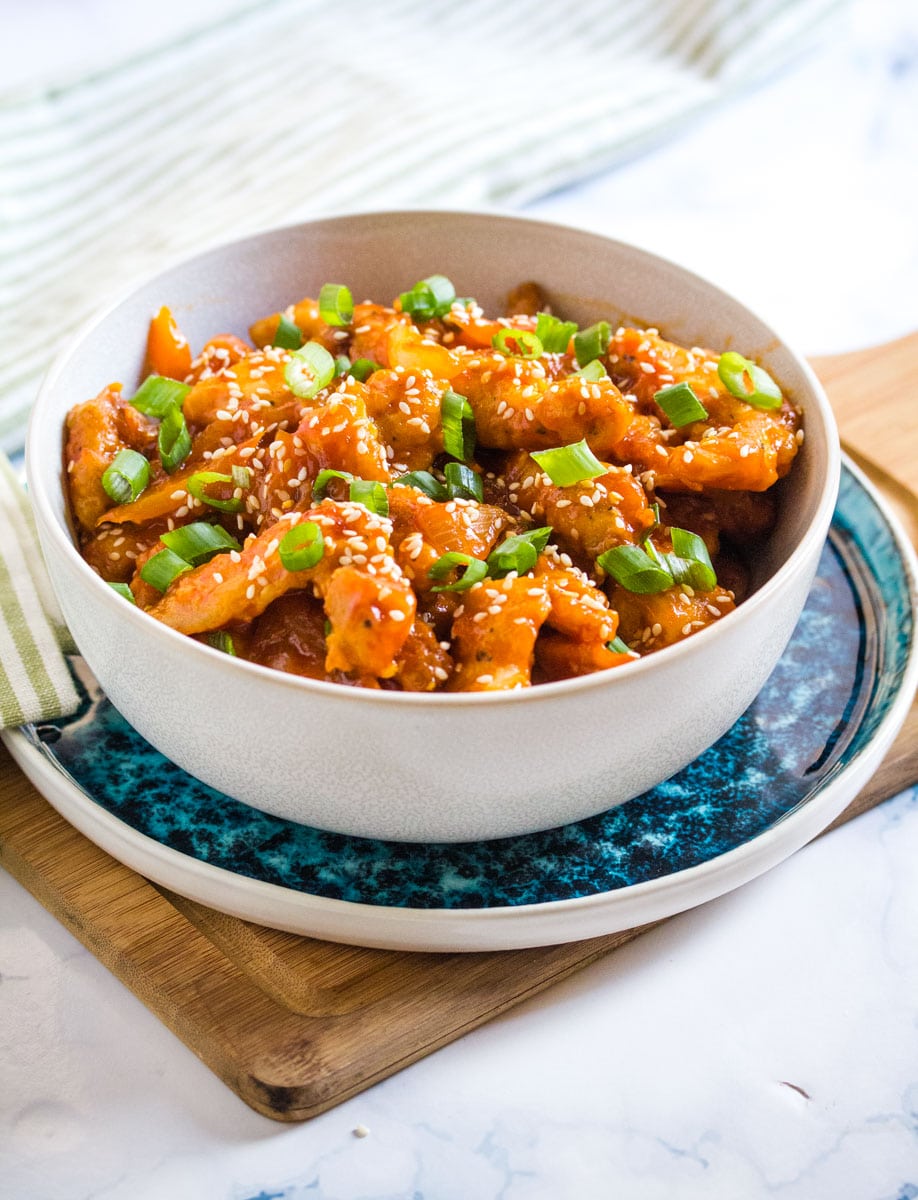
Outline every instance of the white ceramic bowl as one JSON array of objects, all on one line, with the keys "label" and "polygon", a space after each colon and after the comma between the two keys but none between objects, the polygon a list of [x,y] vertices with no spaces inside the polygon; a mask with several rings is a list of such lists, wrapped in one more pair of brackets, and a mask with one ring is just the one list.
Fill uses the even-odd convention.
[{"label": "white ceramic bowl", "polygon": [[[222,791],[276,815],[353,835],[422,842],[507,837],[584,818],[628,799],[675,773],[727,730],[755,697],[785,647],[806,599],[833,511],[840,469],[837,431],[825,396],[808,366],[764,323],[710,283],[645,252],[596,235],[532,220],[477,214],[411,211],[339,217],[275,230],[204,253],[160,274],[95,318],[53,364],[40,393],[28,435],[27,470],[42,546],[64,614],[84,656],[114,704],[147,739],[186,770]],[[544,285],[556,311],[582,323],[623,318],[657,326],[674,340],[740,350],[760,361],[804,410],[806,440],[791,474],[783,484],[779,524],[756,570],[756,590],[735,612],[683,643],[613,671],[509,693],[427,695],[354,689],[291,676],[238,660],[181,635],[121,600],[82,560],[74,544],[62,487],[61,446],[65,412],[112,381],[139,382],[149,316],[167,303],[195,346],[219,331],[244,335],[251,320],[316,291],[328,278],[347,281],[356,297],[387,301],[414,280],[441,272],[490,310],[498,312],[511,285],[532,278]]]}]

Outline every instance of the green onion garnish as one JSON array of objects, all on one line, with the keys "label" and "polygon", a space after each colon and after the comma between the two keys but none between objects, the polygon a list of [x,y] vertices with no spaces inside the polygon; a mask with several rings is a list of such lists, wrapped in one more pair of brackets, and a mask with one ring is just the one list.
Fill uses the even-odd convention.
[{"label": "green onion garnish", "polygon": [[419,490],[432,499],[439,502],[449,500],[448,488],[427,471],[413,471],[396,478],[390,486],[410,486]]},{"label": "green onion garnish", "polygon": [[335,373],[336,378],[351,373],[351,363],[349,358],[345,355],[339,355],[334,357]]},{"label": "green onion garnish", "polygon": [[780,408],[783,401],[783,395],[777,384],[765,370],[736,352],[729,351],[721,355],[718,364],[718,374],[728,391],[734,396],[759,409],[771,410]]},{"label": "green onion garnish", "polygon": [[231,469],[231,474],[232,480],[236,486],[246,489],[251,486],[252,478],[252,469],[241,465],[233,465]]},{"label": "green onion garnish", "polygon": [[611,338],[611,328],[608,322],[600,321],[574,335],[574,350],[578,365],[582,367],[605,354]]},{"label": "green onion garnish", "polygon": [[699,535],[683,529],[674,527],[669,530],[673,546],[673,554],[664,556],[676,584],[687,583],[699,591],[710,591],[717,587],[717,578],[705,542]]},{"label": "green onion garnish", "polygon": [[481,476],[463,463],[451,462],[444,467],[448,499],[468,499],[483,502],[483,486]]},{"label": "green onion garnish", "polygon": [[240,512],[244,506],[243,500],[237,497],[219,498],[214,497],[206,490],[213,484],[223,484],[237,486],[231,475],[208,471],[202,471],[192,475],[185,481],[185,485],[190,495],[212,508],[225,512]]},{"label": "green onion garnish", "polygon": [[401,294],[399,298],[402,311],[410,315],[414,320],[425,321],[446,315],[455,299],[455,288],[449,279],[441,275],[433,275],[416,283],[410,291]]},{"label": "green onion garnish", "polygon": [[145,415],[159,419],[164,417],[172,408],[181,407],[190,389],[189,385],[164,376],[150,375],[144,381],[129,403]]},{"label": "green onion garnish", "polygon": [[571,338],[578,332],[577,322],[562,321],[551,314],[540,311],[537,316],[536,335],[541,342],[545,353],[567,353]]},{"label": "green onion garnish", "polygon": [[355,479],[350,483],[349,499],[353,502],[360,503],[379,516],[388,516],[389,506],[386,490],[383,484],[379,482],[361,479]]},{"label": "green onion garnish", "polygon": [[465,571],[454,583],[441,585],[431,588],[433,592],[466,590],[486,577],[488,570],[486,562],[467,554],[459,552],[451,552],[441,556],[429,569],[430,578],[440,579],[445,577],[456,567],[465,567]]},{"label": "green onion garnish", "polygon": [[708,413],[689,384],[682,382],[657,391],[654,396],[655,401],[665,413],[673,427],[677,428],[706,418]]},{"label": "green onion garnish", "polygon": [[236,656],[236,651],[234,642],[232,636],[225,631],[215,631],[207,634],[207,643],[212,647],[231,656]]},{"label": "green onion garnish", "polygon": [[573,374],[577,375],[590,382],[596,382],[602,379],[608,379],[608,373],[603,363],[598,359],[594,359],[582,367],[575,370]]},{"label": "green onion garnish", "polygon": [[130,449],[124,449],[118,452],[103,474],[101,480],[103,488],[108,496],[119,506],[137,499],[150,481],[150,466],[148,461],[142,454]]},{"label": "green onion garnish", "polygon": [[158,433],[157,446],[163,469],[170,474],[176,470],[191,452],[192,446],[191,438],[184,415],[180,407],[172,407],[162,418]]},{"label": "green onion garnish", "polygon": [[327,385],[335,375],[335,361],[331,354],[320,344],[311,340],[294,352],[285,366],[284,375],[286,383],[292,393],[299,398],[310,398]]},{"label": "green onion garnish", "polygon": [[349,472],[326,468],[319,472],[313,484],[312,497],[314,501],[320,500],[325,497],[329,482],[333,479],[339,479],[349,484],[355,479],[354,475]]},{"label": "green onion garnish", "polygon": [[562,447],[530,452],[531,456],[549,476],[556,486],[565,487],[607,474],[607,467],[595,457],[585,440]]},{"label": "green onion garnish", "polygon": [[353,317],[354,306],[351,292],[346,286],[332,283],[328,283],[322,286],[319,297],[319,312],[321,319],[329,325],[336,326],[343,326],[349,324]]},{"label": "green onion garnish", "polygon": [[652,594],[664,591],[673,585],[673,576],[642,548],[632,545],[614,547],[600,555],[596,560],[597,564],[621,585],[631,592],[643,594]]},{"label": "green onion garnish", "polygon": [[282,565],[289,571],[299,571],[308,569],[316,565],[324,556],[325,546],[322,531],[315,522],[305,521],[291,528],[284,536],[279,545],[278,550]]},{"label": "green onion garnish", "polygon": [[273,339],[273,344],[278,347],[293,351],[297,350],[303,345],[303,334],[299,327],[285,315],[281,314],[279,324]]},{"label": "green onion garnish", "polygon": [[540,527],[508,538],[490,553],[487,562],[491,578],[502,578],[513,570],[520,576],[535,567],[539,554],[544,550],[552,531],[552,527]]},{"label": "green onion garnish", "polygon": [[467,461],[474,456],[476,440],[474,413],[466,397],[447,388],[441,398],[441,418],[444,448],[446,452],[456,459]]},{"label": "green onion garnish", "polygon": [[192,570],[191,564],[168,548],[153,555],[140,569],[140,577],[160,592],[164,592],[179,575]]},{"label": "green onion garnish", "polygon": [[380,364],[371,359],[361,358],[351,364],[348,373],[358,381],[363,382],[374,372],[381,369]]},{"label": "green onion garnish", "polygon": [[120,582],[109,582],[108,586],[119,595],[131,603],[136,605],[136,601],[130,588],[126,583]]},{"label": "green onion garnish", "polygon": [[239,543],[221,527],[207,522],[194,522],[162,534],[160,539],[165,546],[188,563],[196,566],[208,560],[218,553],[241,549]]},{"label": "green onion garnish", "polygon": [[528,330],[508,328],[502,328],[492,337],[492,345],[500,351],[506,354],[528,359],[540,357],[543,352],[543,345],[536,333]]},{"label": "green onion garnish", "polygon": [[616,636],[612,641],[606,643],[606,648],[614,653],[621,654],[628,654],[633,656],[635,653],[620,637]]}]

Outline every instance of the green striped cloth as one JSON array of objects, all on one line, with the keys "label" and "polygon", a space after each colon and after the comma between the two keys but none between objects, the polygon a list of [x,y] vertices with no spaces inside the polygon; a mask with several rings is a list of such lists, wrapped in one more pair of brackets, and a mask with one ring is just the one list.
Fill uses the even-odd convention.
[{"label": "green striped cloth", "polygon": [[[39,375],[57,344],[108,296],[178,255],[275,223],[348,210],[408,206],[517,205],[605,168],[668,134],[715,103],[773,72],[826,32],[844,0],[588,0],[564,7],[521,0],[467,0],[449,5],[417,0],[270,0],[240,8],[241,0],[227,0],[229,15],[169,39],[156,19],[157,41],[127,61],[105,62],[88,74],[7,91],[0,80],[0,383],[0,445],[18,448]],[[66,635],[47,582],[24,495],[5,460],[0,463],[3,522],[0,532],[0,715],[4,727],[72,710],[77,701],[60,647]]]},{"label": "green striped cloth", "polygon": [[50,584],[38,544],[32,513],[25,492],[4,454],[0,453],[0,630],[0,729],[74,712],[79,701],[62,652],[73,649]]}]

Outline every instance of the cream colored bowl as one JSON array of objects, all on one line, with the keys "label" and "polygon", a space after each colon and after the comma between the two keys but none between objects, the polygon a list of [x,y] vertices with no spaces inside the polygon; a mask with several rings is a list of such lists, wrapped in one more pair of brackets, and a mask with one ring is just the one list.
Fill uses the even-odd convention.
[{"label": "cream colored bowl", "polygon": [[[28,433],[27,470],[41,542],[55,588],[77,644],[113,703],[149,741],[186,770],[225,793],[279,816],[352,835],[414,841],[498,838],[564,824],[617,805],[675,773],[723,734],[751,702],[781,655],[806,599],[833,511],[840,469],[837,431],[824,394],[808,366],[764,323],[713,285],[644,251],[592,234],[528,219],[445,212],[390,212],[319,220],[258,235],[202,254],[155,277],[94,319],[54,362],[41,391]],[[461,293],[497,312],[511,286],[527,278],[543,284],[556,311],[581,323],[624,318],[655,325],[676,341],[737,349],[760,361],[804,410],[806,441],[782,492],[779,524],[756,570],[756,591],[735,612],[681,644],[613,671],[509,693],[427,695],[354,689],[285,675],[226,655],[179,634],[123,601],[92,572],[74,545],[63,492],[61,445],[65,412],[112,381],[138,382],[149,317],[161,304],[169,304],[194,346],[220,331],[244,335],[252,319],[313,293],[328,279],[347,281],[355,296],[386,300],[434,271],[448,275]]]}]

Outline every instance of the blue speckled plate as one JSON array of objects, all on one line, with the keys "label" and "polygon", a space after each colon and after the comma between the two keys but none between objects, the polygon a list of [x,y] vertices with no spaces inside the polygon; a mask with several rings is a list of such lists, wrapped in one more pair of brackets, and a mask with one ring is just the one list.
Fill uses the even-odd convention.
[{"label": "blue speckled plate", "polygon": [[102,695],[80,659],[73,662],[86,698],[76,717],[14,733],[7,742],[24,769],[66,818],[119,859],[176,892],[251,920],[316,936],[367,945],[433,950],[510,948],[594,936],[668,915],[727,891],[786,857],[831,822],[874,771],[909,708],[916,679],[913,555],[862,476],[849,466],[844,470],[838,506],[815,584],[794,637],[763,691],[737,724],[705,754],[661,786],[598,817],[550,831],[500,841],[453,845],[386,843],[331,834],[269,816],[215,792],[186,774],[147,744]]}]

